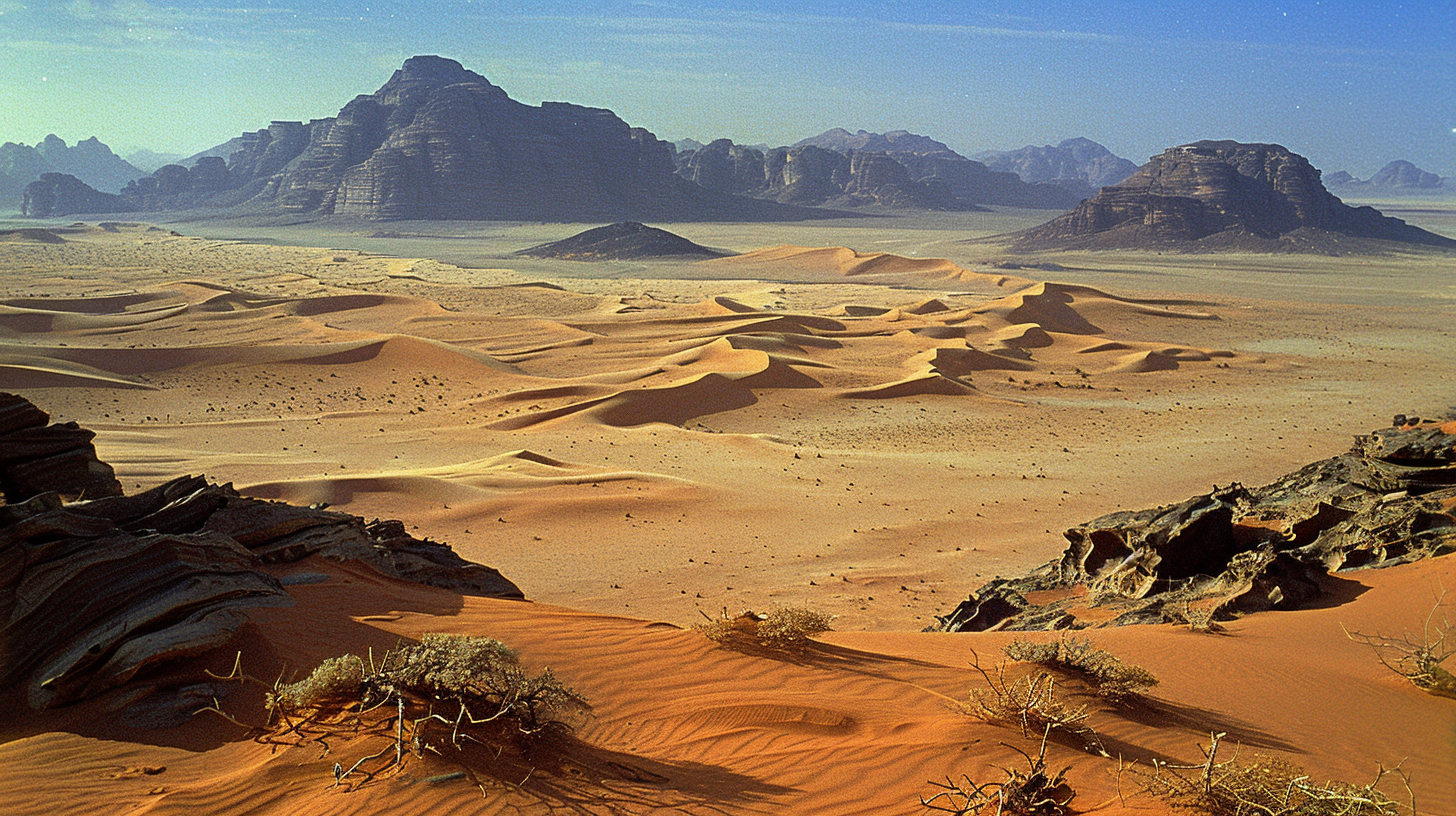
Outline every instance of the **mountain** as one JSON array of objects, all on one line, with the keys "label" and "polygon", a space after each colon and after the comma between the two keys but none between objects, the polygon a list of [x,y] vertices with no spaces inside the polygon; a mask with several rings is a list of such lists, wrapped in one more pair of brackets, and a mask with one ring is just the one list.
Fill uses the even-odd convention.
[{"label": "mountain", "polygon": [[1023,180],[1030,183],[1057,183],[1090,195],[1102,187],[1119,183],[1133,174],[1138,168],[1133,162],[1115,155],[1105,147],[1089,139],[1079,137],[1065,140],[1054,146],[1027,146],[1019,150],[981,153],[975,156],[993,170],[1016,173]]},{"label": "mountain", "polygon": [[562,240],[532,247],[514,253],[522,256],[585,261],[663,259],[669,258],[698,260],[723,257],[729,254],[702,246],[673,233],[634,222],[623,222],[587,230]]},{"label": "mountain", "polygon": [[1121,184],[1106,187],[1069,213],[1019,235],[1016,249],[1078,248],[1089,249],[1121,248],[1238,249],[1253,251],[1315,250],[1340,252],[1359,248],[1346,239],[1376,239],[1456,248],[1456,241],[1422,230],[1368,207],[1350,208],[1323,187],[1319,172],[1304,158],[1279,145],[1238,143],[1230,141],[1202,141],[1171,148],[1156,156]]},{"label": "mountain", "polygon": [[964,211],[980,209],[983,205],[1059,208],[1074,206],[1080,198],[1054,185],[1029,185],[1011,173],[997,173],[958,154],[940,142],[900,130],[883,134],[835,129],[792,145],[765,151],[719,139],[697,150],[678,152],[677,174],[710,190],[769,199],[785,203],[847,207],[871,206]]},{"label": "mountain", "polygon": [[899,130],[892,131],[882,134],[859,130],[852,134],[843,128],[835,128],[818,135],[801,140],[793,147],[814,146],[846,153],[853,151],[868,151],[892,154],[901,153],[954,153],[948,146],[931,138]]},{"label": "mountain", "polygon": [[47,173],[62,173],[76,177],[90,187],[102,192],[117,193],[130,182],[147,174],[116,155],[94,136],[70,147],[60,138],[52,134],[33,147],[9,141],[0,146],[0,207],[20,207],[25,187]]},{"label": "mountain", "polygon": [[674,176],[673,147],[605,110],[552,102],[533,107],[511,99],[505,91],[455,61],[436,56],[409,58],[377,92],[356,97],[334,117],[306,122],[277,122],[198,155],[191,167],[171,164],[128,186],[120,195],[128,208],[143,211],[213,208],[225,213],[343,215],[374,219],[429,219],[599,221],[647,218],[757,220],[832,216],[713,192]]},{"label": "mountain", "polygon": [[1409,161],[1397,160],[1387,164],[1368,179],[1363,181],[1344,171],[1333,173],[1325,180],[1328,186],[1341,194],[1350,195],[1423,195],[1456,193],[1456,181],[1422,170]]}]

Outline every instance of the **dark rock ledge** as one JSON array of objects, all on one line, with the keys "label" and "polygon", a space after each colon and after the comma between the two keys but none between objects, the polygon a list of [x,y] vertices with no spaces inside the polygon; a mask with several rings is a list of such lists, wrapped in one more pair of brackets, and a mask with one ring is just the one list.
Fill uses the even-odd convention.
[{"label": "dark rock ledge", "polygon": [[[521,591],[494,569],[464,560],[445,544],[412,538],[400,521],[371,521],[339,512],[245,498],[232,488],[195,476],[180,477],[132,496],[125,496],[110,467],[97,459],[90,432],[73,423],[49,424],[49,416],[22,397],[0,393],[0,617],[0,688],[15,688],[34,709],[50,708],[89,698],[170,664],[223,646],[246,620],[248,607],[291,605],[289,592],[263,565],[296,562],[315,554],[334,561],[361,562],[386,575],[469,595],[522,599]],[[166,701],[150,700],[149,710],[166,709]]]},{"label": "dark rock ledge", "polygon": [[1234,485],[1166,507],[1111,513],[1065,532],[1069,544],[1061,557],[1022,577],[992,579],[930,628],[939,631],[1050,630],[1172,622],[1207,628],[1246,612],[1296,608],[1318,602],[1331,585],[1329,574],[1401,564],[1456,551],[1456,422],[1430,423],[1398,416],[1396,425],[1357,438],[1350,452],[1315,463],[1267,485],[1251,489]]}]

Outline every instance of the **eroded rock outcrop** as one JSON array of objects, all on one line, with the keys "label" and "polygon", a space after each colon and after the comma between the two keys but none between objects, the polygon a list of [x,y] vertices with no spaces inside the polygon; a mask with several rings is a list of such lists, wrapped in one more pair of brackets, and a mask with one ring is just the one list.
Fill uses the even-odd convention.
[{"label": "eroded rock outcrop", "polygon": [[99,192],[72,175],[47,171],[24,188],[21,209],[23,215],[38,218],[74,214],[108,214],[130,212],[138,209],[135,204],[116,194]]},{"label": "eroded rock outcrop", "polygon": [[1060,629],[1163,622],[1207,623],[1246,612],[1297,608],[1320,596],[1329,572],[1396,565],[1456,551],[1456,423],[1409,423],[1402,416],[1400,425],[1359,437],[1350,452],[1308,466],[1267,485],[1250,489],[1235,485],[1167,507],[1113,513],[1067,530],[1064,555],[1025,577],[992,580],[942,618],[938,628],[951,631],[998,629]]},{"label": "eroded rock outcrop", "polygon": [[1204,141],[1167,149],[1118,185],[1103,187],[1098,194],[1057,219],[1020,234],[1015,247],[1020,250],[1064,248],[1098,249],[1109,248],[1233,249],[1259,251],[1315,250],[1320,251],[1359,251],[1358,239],[1371,239],[1456,248],[1456,241],[1418,228],[1368,207],[1350,208],[1326,190],[1316,169],[1304,158],[1279,145]]},{"label": "eroded rock outcrop", "polygon": [[[181,477],[131,496],[124,495],[108,467],[96,459],[89,432],[73,424],[47,425],[48,416],[23,398],[0,393],[0,472],[4,473],[5,504],[0,505],[0,688],[16,687],[33,708],[61,706],[142,679],[163,667],[225,645],[246,621],[248,608],[292,604],[287,588],[267,567],[314,557],[366,564],[386,575],[471,595],[522,599],[520,590],[495,570],[460,558],[445,544],[412,538],[400,521],[367,521],[353,515],[242,497],[229,485],[216,485],[199,476]],[[198,707],[183,688],[149,688],[143,682],[135,695],[153,715],[189,714]]]}]

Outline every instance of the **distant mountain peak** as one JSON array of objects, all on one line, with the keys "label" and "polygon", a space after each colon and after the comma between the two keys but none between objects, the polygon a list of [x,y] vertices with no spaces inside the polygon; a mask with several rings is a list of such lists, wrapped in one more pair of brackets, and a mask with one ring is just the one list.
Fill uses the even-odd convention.
[{"label": "distant mountain peak", "polygon": [[930,153],[955,154],[947,145],[931,138],[902,130],[893,130],[882,134],[861,129],[852,133],[846,129],[836,127],[817,135],[795,142],[794,147],[818,147],[845,153],[853,151],[881,152],[890,154],[905,153],[925,154]]},{"label": "distant mountain peak", "polygon": [[1015,173],[1028,183],[1052,183],[1077,188],[1085,195],[1090,195],[1103,186],[1119,183],[1137,171],[1137,165],[1114,154],[1104,146],[1088,138],[1079,136],[1063,140],[1055,146],[1048,145],[1042,146],[1029,145],[1019,150],[978,153],[975,157],[993,170]]}]

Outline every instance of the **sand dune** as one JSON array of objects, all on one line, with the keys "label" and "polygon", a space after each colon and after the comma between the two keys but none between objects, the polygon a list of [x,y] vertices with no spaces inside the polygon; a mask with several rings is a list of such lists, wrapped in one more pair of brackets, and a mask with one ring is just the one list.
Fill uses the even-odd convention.
[{"label": "sand dune", "polygon": [[[0,384],[98,431],[96,446],[128,487],[202,471],[255,497],[330,504],[367,518],[394,517],[517,581],[535,604],[466,598],[322,561],[277,568],[298,606],[261,611],[236,641],[179,674],[205,705],[220,688],[198,670],[227,671],[237,651],[257,677],[292,676],[339,652],[376,653],[427,632],[491,634],[588,695],[596,712],[559,755],[476,766],[486,794],[432,753],[355,791],[332,787],[334,766],[379,750],[379,742],[354,735],[275,750],[218,718],[142,732],[116,720],[117,697],[37,715],[0,699],[0,763],[11,790],[3,810],[18,813],[583,813],[918,814],[932,778],[992,778],[1036,743],[960,712],[970,688],[985,685],[968,662],[994,658],[1010,634],[926,634],[916,631],[984,581],[1044,563],[1056,530],[1118,508],[1176,501],[1216,483],[1256,483],[1338,450],[1393,411],[1427,410],[1449,390],[1432,375],[1449,358],[1449,319],[1436,299],[1356,306],[1254,300],[1225,289],[1177,300],[1105,284],[1039,282],[971,271],[983,265],[792,245],[699,265],[731,281],[626,281],[503,271],[317,249],[205,240],[119,226],[64,231],[65,244],[5,243],[0,251]],[[1406,761],[1425,814],[1456,814],[1455,709],[1391,674],[1340,629],[1393,633],[1417,629],[1456,567],[1441,561],[1339,578],[1324,608],[1248,616],[1215,636],[1164,626],[1091,632],[1093,640],[1161,678],[1146,709],[1110,706],[1070,680],[1065,689],[1114,751],[1128,758],[1196,761],[1210,731],[1303,765],[1316,777],[1368,781],[1377,765]],[[707,614],[800,603],[838,614],[834,631],[800,655],[731,652],[682,627]],[[1078,813],[1168,813],[1167,806],[1119,791],[1115,761],[1052,743],[1048,765],[1069,768]],[[228,712],[257,714],[262,693],[240,690],[221,698]],[[1367,280],[1357,267],[1320,273]],[[1445,274],[1411,263],[1404,275]]]}]

